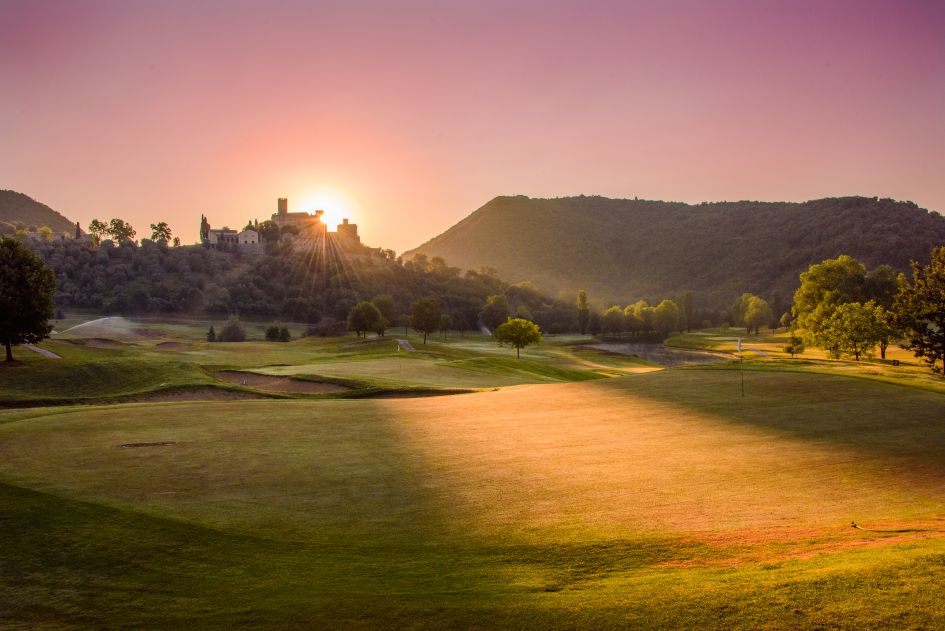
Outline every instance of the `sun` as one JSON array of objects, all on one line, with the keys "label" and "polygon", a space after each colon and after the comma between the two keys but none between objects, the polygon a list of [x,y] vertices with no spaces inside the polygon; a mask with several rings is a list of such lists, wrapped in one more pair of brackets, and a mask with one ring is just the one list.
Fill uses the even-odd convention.
[{"label": "sun", "polygon": [[350,197],[340,190],[322,187],[310,190],[299,196],[300,201],[296,207],[297,210],[312,213],[318,210],[324,210],[322,221],[332,230],[345,218],[349,218],[354,222],[355,206]]}]

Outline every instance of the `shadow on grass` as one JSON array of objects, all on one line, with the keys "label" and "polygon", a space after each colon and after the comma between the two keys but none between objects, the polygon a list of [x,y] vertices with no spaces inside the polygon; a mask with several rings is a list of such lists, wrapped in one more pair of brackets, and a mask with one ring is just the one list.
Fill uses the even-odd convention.
[{"label": "shadow on grass", "polygon": [[[742,369],[736,364],[707,367],[689,367],[597,382],[597,386],[604,390],[677,406],[713,416],[720,421],[743,424],[777,435],[814,441],[876,455],[916,457],[930,464],[945,466],[945,395],[919,389],[849,377],[813,373]],[[683,414],[679,421],[683,428],[687,420]]]}]

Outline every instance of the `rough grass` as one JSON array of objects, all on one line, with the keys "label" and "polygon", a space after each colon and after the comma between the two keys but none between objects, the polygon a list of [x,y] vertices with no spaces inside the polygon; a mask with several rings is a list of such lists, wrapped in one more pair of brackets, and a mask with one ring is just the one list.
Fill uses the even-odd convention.
[{"label": "rough grass", "polygon": [[[624,378],[511,388],[462,396],[421,399],[215,402],[0,411],[0,611],[7,626],[298,626],[384,628],[526,628],[625,627],[752,628],[936,628],[945,624],[941,587],[945,578],[945,497],[945,398],[937,393],[862,380],[803,373],[759,372],[746,375],[746,398],[740,398],[737,372],[721,370],[670,370]],[[873,526],[930,532],[870,533],[849,528],[850,519]],[[122,449],[118,444],[175,441],[166,447]]]}]

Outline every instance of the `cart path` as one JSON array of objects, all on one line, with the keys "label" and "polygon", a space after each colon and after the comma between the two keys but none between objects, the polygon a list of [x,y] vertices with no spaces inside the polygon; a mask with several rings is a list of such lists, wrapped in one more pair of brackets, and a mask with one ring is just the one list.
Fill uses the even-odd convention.
[{"label": "cart path", "polygon": [[60,359],[61,356],[51,351],[44,349],[38,347],[32,344],[24,344],[21,346],[50,359]]}]

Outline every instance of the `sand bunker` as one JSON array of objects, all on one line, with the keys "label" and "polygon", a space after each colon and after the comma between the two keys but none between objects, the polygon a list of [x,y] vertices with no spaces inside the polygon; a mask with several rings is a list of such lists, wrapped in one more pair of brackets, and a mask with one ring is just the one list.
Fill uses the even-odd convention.
[{"label": "sand bunker", "polygon": [[220,401],[250,399],[260,399],[267,398],[262,395],[249,392],[243,392],[223,389],[210,386],[195,388],[187,388],[161,391],[139,395],[134,395],[122,400],[122,402],[163,402],[186,401]]},{"label": "sand bunker", "polygon": [[310,394],[317,394],[349,391],[349,387],[331,383],[302,380],[281,376],[272,376],[240,371],[216,371],[213,376],[228,382],[268,391]]}]

